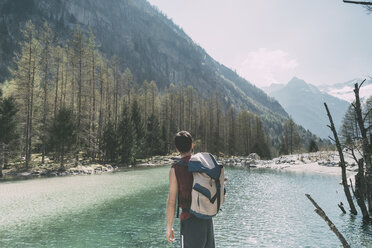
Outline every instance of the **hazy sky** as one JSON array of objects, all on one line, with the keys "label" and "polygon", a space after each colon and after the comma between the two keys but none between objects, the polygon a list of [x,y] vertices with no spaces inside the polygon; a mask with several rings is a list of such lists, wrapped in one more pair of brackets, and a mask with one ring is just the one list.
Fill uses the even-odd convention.
[{"label": "hazy sky", "polygon": [[148,0],[151,4],[155,5],[178,25],[197,43],[201,46],[216,60],[232,69],[236,69],[239,74],[257,86],[266,86],[274,82],[285,83],[295,76],[315,85],[341,83],[356,78],[372,75],[372,12],[369,16],[365,9],[359,5],[347,4],[340,0],[194,0]]}]

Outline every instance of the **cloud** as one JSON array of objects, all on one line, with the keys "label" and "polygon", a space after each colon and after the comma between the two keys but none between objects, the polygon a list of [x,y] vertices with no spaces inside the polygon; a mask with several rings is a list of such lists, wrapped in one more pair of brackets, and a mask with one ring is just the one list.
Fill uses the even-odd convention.
[{"label": "cloud", "polygon": [[280,50],[269,50],[265,48],[261,48],[254,51],[249,52],[246,58],[237,68],[237,72],[243,77],[248,80],[252,83],[258,86],[267,86],[273,83],[285,83],[289,81],[294,75],[294,70],[298,65],[296,59],[290,57],[289,54],[284,51]]}]

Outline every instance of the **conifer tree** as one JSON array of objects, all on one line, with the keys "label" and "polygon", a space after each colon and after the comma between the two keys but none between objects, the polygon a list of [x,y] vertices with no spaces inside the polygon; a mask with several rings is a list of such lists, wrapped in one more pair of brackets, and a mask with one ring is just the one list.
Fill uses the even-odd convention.
[{"label": "conifer tree", "polygon": [[34,104],[35,106],[34,94],[39,81],[39,65],[41,49],[39,41],[36,38],[36,32],[35,27],[31,21],[28,21],[22,31],[24,41],[20,44],[21,48],[21,52],[15,58],[15,68],[12,73],[16,86],[15,96],[18,100],[21,108],[20,110],[22,114],[21,119],[24,124],[23,127],[25,163],[26,168],[28,168],[31,160],[32,144],[33,130],[34,132],[33,124]]},{"label": "conifer tree", "polygon": [[46,153],[47,131],[47,120],[49,108],[48,99],[48,94],[50,90],[51,78],[52,74],[50,65],[52,61],[51,57],[52,49],[52,44],[53,34],[49,25],[46,21],[43,25],[40,39],[42,47],[41,62],[42,78],[41,85],[43,93],[43,105],[42,124],[42,128],[40,137],[42,144],[42,159],[41,161],[43,165]]},{"label": "conifer tree", "polygon": [[144,145],[145,131],[143,122],[141,117],[140,108],[137,100],[136,97],[133,101],[131,112],[131,119],[134,126],[136,139],[135,140],[135,152],[136,158],[145,156],[144,155]]},{"label": "conifer tree", "polygon": [[119,153],[121,163],[126,164],[132,163],[134,158],[134,149],[135,129],[134,129],[130,114],[129,107],[127,103],[124,103],[123,109],[120,122],[119,123],[118,129],[119,147]]},{"label": "conifer tree", "polygon": [[317,152],[319,150],[318,146],[313,138],[312,140],[311,138],[309,145],[308,152]]},{"label": "conifer tree", "polygon": [[229,124],[229,129],[228,147],[228,153],[230,156],[235,154],[235,130],[236,126],[235,119],[235,111],[234,107],[230,107],[229,111],[228,112],[228,117],[227,117]]},{"label": "conifer tree", "polygon": [[77,98],[76,96],[77,103],[76,110],[77,108],[76,119],[77,119],[76,126],[77,131],[76,136],[77,134],[76,142],[77,142],[76,146],[77,150],[76,155],[76,164],[79,159],[79,152],[82,148],[83,128],[83,119],[82,121],[83,116],[82,109],[83,105],[82,98],[83,100],[84,81],[85,61],[85,50],[86,38],[81,29],[80,26],[77,26],[74,31],[72,40],[73,58],[72,57],[73,64],[72,64],[74,71],[75,79],[77,86]]},{"label": "conifer tree", "polygon": [[74,118],[72,110],[65,107],[61,107],[58,111],[56,117],[53,121],[50,127],[50,139],[49,143],[55,148],[55,152],[60,163],[60,169],[61,171],[65,170],[64,163],[65,157],[67,153],[71,151],[73,146],[76,142],[76,127]]},{"label": "conifer tree", "polygon": [[3,98],[1,90],[0,91],[0,131],[1,129],[0,136],[0,177],[4,176],[3,175],[2,170],[7,160],[7,151],[15,150],[18,141],[17,124],[16,115],[18,111],[14,97]]},{"label": "conifer tree", "polygon": [[153,114],[151,114],[147,121],[146,140],[147,153],[147,157],[150,157],[161,153],[160,149],[162,144],[161,143],[161,132],[159,124],[157,117]]},{"label": "conifer tree", "polygon": [[116,162],[118,157],[118,147],[119,147],[117,134],[116,133],[114,129],[114,124],[110,119],[106,125],[103,135],[103,146],[102,148],[104,152],[104,162]]}]

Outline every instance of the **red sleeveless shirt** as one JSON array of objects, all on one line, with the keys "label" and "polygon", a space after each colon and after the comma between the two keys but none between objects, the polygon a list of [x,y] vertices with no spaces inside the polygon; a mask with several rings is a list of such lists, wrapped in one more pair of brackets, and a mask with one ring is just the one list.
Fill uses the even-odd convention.
[{"label": "red sleeveless shirt", "polygon": [[[188,168],[187,164],[185,165],[174,164],[173,163],[172,168],[174,168],[177,181],[177,183],[179,191],[178,199],[180,208],[184,209],[183,210],[180,215],[180,220],[182,221],[187,219],[191,217],[192,215],[186,210],[189,210],[191,206],[191,196],[193,180],[193,176],[192,173],[188,172]],[[182,158],[182,160],[186,162],[190,161],[191,155],[188,156]]]}]

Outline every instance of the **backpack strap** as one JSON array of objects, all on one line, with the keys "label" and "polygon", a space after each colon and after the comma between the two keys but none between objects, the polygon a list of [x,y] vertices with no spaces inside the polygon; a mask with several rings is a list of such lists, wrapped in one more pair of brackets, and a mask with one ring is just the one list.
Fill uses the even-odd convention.
[{"label": "backpack strap", "polygon": [[220,208],[221,198],[220,200],[221,194],[221,187],[220,180],[218,179],[214,182],[216,183],[217,193],[216,191],[217,197],[217,213],[219,212]]},{"label": "backpack strap", "polygon": [[[179,208],[180,210],[179,204],[180,194],[180,190],[178,187],[177,200],[177,205],[176,218],[179,218]],[[186,162],[181,159],[182,160],[177,161],[175,164],[175,165],[180,166],[185,164]]]},{"label": "backpack strap", "polygon": [[177,209],[176,218],[179,218],[179,202],[180,190],[178,190],[177,199]]}]

